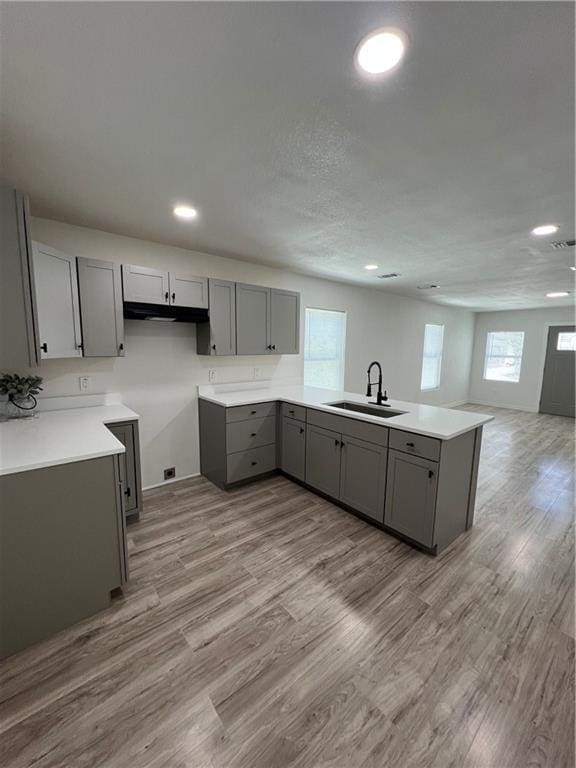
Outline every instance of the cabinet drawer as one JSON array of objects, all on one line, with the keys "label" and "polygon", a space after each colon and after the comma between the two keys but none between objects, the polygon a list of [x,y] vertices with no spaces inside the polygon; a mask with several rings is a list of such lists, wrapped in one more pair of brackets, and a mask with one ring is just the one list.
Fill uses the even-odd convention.
[{"label": "cabinet drawer", "polygon": [[282,416],[299,420],[305,422],[306,420],[306,408],[302,406],[292,404],[283,402],[281,405],[281,410]]},{"label": "cabinet drawer", "polygon": [[262,419],[251,419],[243,421],[228,423],[226,429],[226,452],[229,454],[275,443],[276,439],[276,420],[274,416],[270,416]]},{"label": "cabinet drawer", "polygon": [[232,483],[274,470],[276,467],[276,445],[269,445],[250,450],[232,454],[227,456],[227,483]]},{"label": "cabinet drawer", "polygon": [[346,435],[371,442],[384,447],[388,446],[388,435],[389,431],[387,427],[348,417],[340,416],[325,412],[308,409],[307,418],[308,423]]},{"label": "cabinet drawer", "polygon": [[276,411],[276,401],[273,402],[259,403],[251,405],[231,407],[226,409],[226,423],[236,422],[275,415]]},{"label": "cabinet drawer", "polygon": [[414,455],[420,456],[435,461],[439,461],[440,455],[440,440],[408,432],[390,429],[390,433],[389,444],[390,448]]}]

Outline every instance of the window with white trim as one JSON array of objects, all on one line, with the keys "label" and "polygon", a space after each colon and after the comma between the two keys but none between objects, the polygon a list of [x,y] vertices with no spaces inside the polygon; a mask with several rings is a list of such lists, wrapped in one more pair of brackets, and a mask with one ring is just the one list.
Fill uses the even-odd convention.
[{"label": "window with white trim", "polygon": [[346,312],[311,308],[306,308],[305,313],[304,377],[304,385],[339,390],[344,388],[346,319]]},{"label": "window with white trim", "polygon": [[483,379],[488,380],[501,381],[517,383],[520,379],[524,337],[524,331],[499,331],[488,333],[485,353],[484,374]]},{"label": "window with white trim", "polygon": [[436,389],[440,386],[444,325],[426,324],[425,327],[421,380],[421,391]]}]

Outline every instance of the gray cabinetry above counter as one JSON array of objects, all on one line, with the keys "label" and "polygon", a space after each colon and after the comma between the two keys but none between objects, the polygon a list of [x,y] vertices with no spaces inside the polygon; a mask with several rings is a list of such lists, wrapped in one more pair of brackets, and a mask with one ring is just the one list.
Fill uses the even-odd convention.
[{"label": "gray cabinetry above counter", "polygon": [[300,295],[295,292],[244,284],[236,284],[236,317],[237,355],[277,354],[297,354],[299,350],[300,320]]},{"label": "gray cabinetry above counter", "polygon": [[232,356],[236,354],[236,286],[235,282],[213,279],[208,279],[209,321],[206,323],[202,323],[197,326],[197,353],[202,355],[225,356]]},{"label": "gray cabinetry above counter", "polygon": [[111,357],[124,355],[124,323],[122,305],[122,290],[120,265],[110,262],[78,257],[77,261],[80,310],[83,346],[83,356],[88,357]]}]

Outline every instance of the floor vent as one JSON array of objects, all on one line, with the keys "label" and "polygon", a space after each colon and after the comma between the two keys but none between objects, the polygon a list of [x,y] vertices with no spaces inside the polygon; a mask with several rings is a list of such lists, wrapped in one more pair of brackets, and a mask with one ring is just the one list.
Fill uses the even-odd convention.
[{"label": "floor vent", "polygon": [[400,275],[399,273],[391,272],[393,273],[388,273],[380,275],[377,275],[378,279],[386,279],[399,277]]},{"label": "floor vent", "polygon": [[568,247],[572,247],[576,244],[576,240],[572,239],[573,240],[555,241],[550,244],[552,248],[557,249],[563,249]]}]

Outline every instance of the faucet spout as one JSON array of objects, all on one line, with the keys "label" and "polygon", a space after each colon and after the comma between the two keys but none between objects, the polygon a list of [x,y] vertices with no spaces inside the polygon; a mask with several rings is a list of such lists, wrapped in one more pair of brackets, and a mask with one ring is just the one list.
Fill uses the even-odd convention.
[{"label": "faucet spout", "polygon": [[370,378],[372,369],[375,365],[378,370],[378,389],[376,401],[376,404],[382,405],[384,401],[388,400],[387,393],[382,391],[382,367],[378,361],[372,361],[367,370],[368,377],[367,392],[366,396],[370,397],[372,393],[372,387],[374,383]]}]

